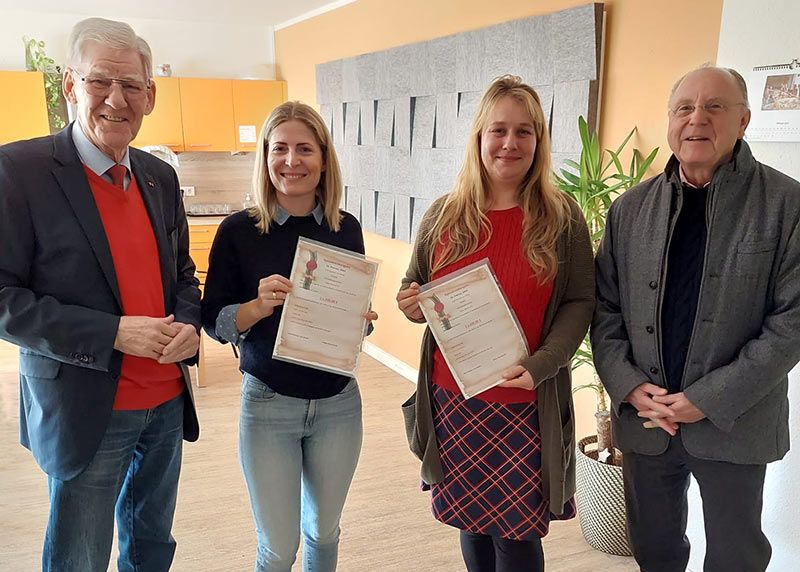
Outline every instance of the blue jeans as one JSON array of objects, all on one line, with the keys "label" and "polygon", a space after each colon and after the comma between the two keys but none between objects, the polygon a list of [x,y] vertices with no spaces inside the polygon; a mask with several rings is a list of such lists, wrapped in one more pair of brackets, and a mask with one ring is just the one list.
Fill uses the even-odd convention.
[{"label": "blue jeans", "polygon": [[182,451],[184,395],[149,410],[113,411],[107,430],[92,461],[80,475],[66,482],[49,477],[50,513],[43,551],[43,571],[106,572],[110,558],[116,513],[119,547],[118,569],[122,572],[158,572],[168,570],[172,562],[176,544],[171,534],[171,530],[176,501]]},{"label": "blue jeans", "polygon": [[341,393],[330,398],[311,400],[279,395],[253,376],[244,374],[242,390],[239,443],[240,458],[256,523],[258,546],[255,570],[259,572],[289,572],[295,560],[302,532],[304,541],[303,558],[303,572],[333,572],[336,568],[341,514],[360,453],[362,438],[361,398],[356,381],[352,380]]}]

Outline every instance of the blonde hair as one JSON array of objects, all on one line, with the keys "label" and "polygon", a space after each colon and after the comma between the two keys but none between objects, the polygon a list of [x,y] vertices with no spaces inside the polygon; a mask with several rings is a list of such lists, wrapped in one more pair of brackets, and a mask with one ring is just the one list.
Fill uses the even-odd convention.
[{"label": "blonde hair", "polygon": [[[517,76],[505,75],[494,80],[482,97],[470,130],[464,162],[451,192],[445,197],[443,206],[425,238],[431,245],[429,262],[432,273],[453,262],[486,246],[490,239],[492,230],[486,212],[491,206],[490,184],[486,169],[481,159],[481,138],[488,124],[490,114],[501,99],[511,97],[523,105],[531,118],[537,142],[532,164],[518,190],[517,198],[524,215],[522,241],[527,260],[541,284],[555,278],[558,267],[556,241],[569,222],[569,207],[566,197],[553,184],[548,127],[538,94]],[[482,230],[486,238],[479,243]],[[436,245],[441,245],[441,250],[436,254]]]},{"label": "blonde hair", "polygon": [[74,67],[82,62],[84,45],[88,42],[94,42],[113,49],[134,51],[138,53],[142,61],[146,81],[152,77],[152,52],[147,42],[136,34],[130,25],[126,23],[96,17],[82,20],[76,23],[72,29],[69,37],[66,62],[68,67]]},{"label": "blonde hair", "polygon": [[317,193],[324,210],[324,215],[330,229],[334,231],[339,231],[342,215],[339,208],[342,193],[342,179],[338,160],[333,145],[330,133],[321,116],[309,105],[296,101],[288,101],[275,108],[264,122],[257,144],[252,189],[257,204],[249,210],[250,216],[256,220],[256,225],[260,232],[265,234],[269,232],[269,226],[275,219],[278,204],[276,194],[276,189],[269,176],[268,169],[268,152],[267,148],[271,134],[279,125],[291,120],[297,120],[306,125],[314,134],[322,153],[324,169],[321,173]]}]

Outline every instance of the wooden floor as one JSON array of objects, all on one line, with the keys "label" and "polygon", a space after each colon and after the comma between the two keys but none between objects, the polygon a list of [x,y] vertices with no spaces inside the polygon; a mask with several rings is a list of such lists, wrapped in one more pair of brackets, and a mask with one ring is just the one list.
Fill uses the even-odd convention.
[{"label": "wooden floor", "polygon": [[[364,448],[343,517],[339,572],[443,572],[463,570],[456,530],[432,519],[428,494],[419,491],[418,464],[406,447],[399,404],[412,393],[411,383],[365,355],[359,376],[364,405]],[[201,421],[201,440],[186,446],[174,531],[178,545],[173,571],[243,571],[253,569],[255,537],[246,491],[237,460],[236,445],[240,378],[230,348],[208,342],[207,346],[208,386],[195,392]],[[47,516],[46,479],[28,452],[18,444],[18,386],[16,349],[0,340],[0,528],[0,570],[18,572],[39,570],[41,540]],[[582,538],[577,521],[554,522],[545,543],[548,572],[594,571],[619,572],[636,570],[632,559],[609,556],[591,549]]]}]

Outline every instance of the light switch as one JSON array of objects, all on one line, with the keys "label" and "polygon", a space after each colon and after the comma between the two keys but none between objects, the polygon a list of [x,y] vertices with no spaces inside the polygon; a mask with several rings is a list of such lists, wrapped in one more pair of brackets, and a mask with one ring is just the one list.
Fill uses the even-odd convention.
[{"label": "light switch", "polygon": [[180,189],[182,193],[182,196],[187,197],[191,197],[195,196],[195,187],[193,186],[181,186]]}]

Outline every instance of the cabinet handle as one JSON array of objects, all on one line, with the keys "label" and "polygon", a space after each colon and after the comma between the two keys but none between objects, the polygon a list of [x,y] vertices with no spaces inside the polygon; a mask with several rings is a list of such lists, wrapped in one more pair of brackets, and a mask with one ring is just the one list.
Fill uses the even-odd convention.
[{"label": "cabinet handle", "polygon": [[189,146],[192,147],[210,147],[211,145],[210,143],[198,144],[191,144],[190,142]]}]

